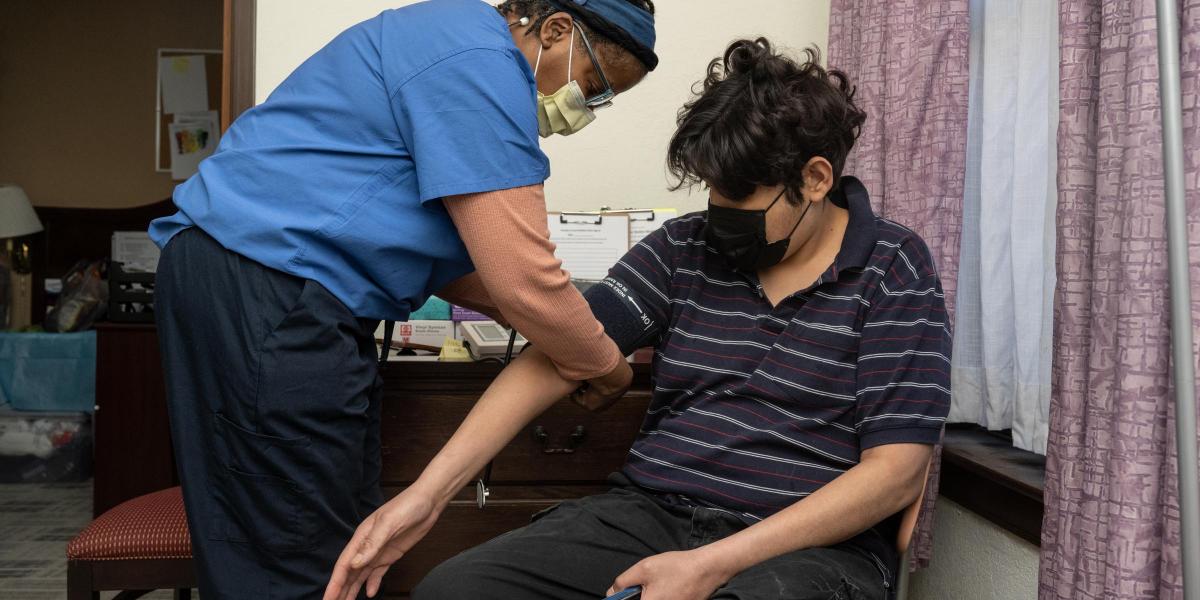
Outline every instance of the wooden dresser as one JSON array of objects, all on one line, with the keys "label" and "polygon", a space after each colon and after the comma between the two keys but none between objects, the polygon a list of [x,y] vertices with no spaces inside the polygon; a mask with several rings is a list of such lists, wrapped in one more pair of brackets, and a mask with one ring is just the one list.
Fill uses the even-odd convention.
[{"label": "wooden dresser", "polygon": [[[609,410],[595,415],[564,401],[537,419],[498,456],[493,467],[490,498],[484,510],[476,507],[474,487],[463,490],[425,540],[394,566],[385,582],[385,595],[402,599],[431,568],[461,551],[528,522],[534,513],[564,500],[606,490],[605,476],[620,467],[642,421],[650,398],[648,365],[635,365],[634,389]],[[98,362],[94,507],[97,514],[126,499],[178,484],[171,452],[156,331],[153,326],[102,324],[98,329]],[[496,363],[390,362],[381,372],[385,385],[382,421],[382,487],[389,498],[411,483],[457,427],[500,368]]]},{"label": "wooden dresser", "polygon": [[[449,507],[431,533],[407,558],[393,566],[384,593],[403,597],[431,568],[461,551],[524,524],[537,512],[564,500],[606,490],[605,477],[621,465],[644,416],[650,397],[647,367],[638,364],[635,388],[608,411],[594,415],[566,401],[558,404],[536,420],[497,457],[493,467],[490,498],[482,511],[476,504],[474,487],[466,490]],[[457,427],[499,369],[496,364],[441,364],[392,362],[384,369],[385,391],[382,422],[383,485],[389,498],[412,482]]]}]

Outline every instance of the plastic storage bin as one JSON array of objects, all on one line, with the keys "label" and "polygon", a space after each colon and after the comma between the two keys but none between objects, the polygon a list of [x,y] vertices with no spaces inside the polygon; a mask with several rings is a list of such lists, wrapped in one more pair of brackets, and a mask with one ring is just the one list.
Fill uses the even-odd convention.
[{"label": "plastic storage bin", "polygon": [[438,320],[447,321],[451,320],[451,307],[449,303],[435,296],[431,296],[424,305],[410,314],[408,320],[412,321],[425,320]]},{"label": "plastic storage bin", "polygon": [[92,437],[90,417],[87,413],[43,413],[0,410],[0,483],[65,482],[78,482],[87,480],[92,474]]},{"label": "plastic storage bin", "polygon": [[80,333],[22,333],[0,332],[0,406],[7,402],[13,409],[28,411],[92,412],[95,403],[96,337],[94,330]]}]

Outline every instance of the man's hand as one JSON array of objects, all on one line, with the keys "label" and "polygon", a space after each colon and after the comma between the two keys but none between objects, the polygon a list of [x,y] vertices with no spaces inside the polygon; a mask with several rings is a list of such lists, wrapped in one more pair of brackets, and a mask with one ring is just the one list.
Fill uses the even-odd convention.
[{"label": "man's hand", "polygon": [[628,390],[631,384],[633,374],[631,368],[626,360],[621,359],[613,370],[607,374],[587,381],[570,395],[571,400],[577,404],[591,411],[598,412],[606,409],[622,397]]},{"label": "man's hand", "polygon": [[709,553],[702,548],[685,552],[669,552],[644,559],[619,576],[605,595],[611,595],[627,588],[640,585],[644,588],[639,600],[708,600],[717,589],[734,576]]},{"label": "man's hand", "polygon": [[338,559],[324,594],[323,600],[353,600],[365,582],[368,596],[373,598],[379,590],[382,578],[392,564],[399,559],[427,534],[440,515],[441,509],[431,495],[415,487],[409,487],[369,516],[357,529]]}]

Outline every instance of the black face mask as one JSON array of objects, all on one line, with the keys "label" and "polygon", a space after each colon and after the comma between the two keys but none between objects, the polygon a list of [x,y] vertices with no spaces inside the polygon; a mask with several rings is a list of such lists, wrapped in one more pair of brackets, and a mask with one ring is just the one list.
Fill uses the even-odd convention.
[{"label": "black face mask", "polygon": [[717,206],[709,202],[706,223],[703,234],[707,245],[713,248],[725,258],[734,269],[745,272],[768,268],[782,261],[788,249],[791,236],[799,226],[811,205],[806,206],[798,221],[786,237],[774,242],[768,242],[766,233],[767,213],[779,200],[786,193],[786,189],[764,210],[747,210]]}]

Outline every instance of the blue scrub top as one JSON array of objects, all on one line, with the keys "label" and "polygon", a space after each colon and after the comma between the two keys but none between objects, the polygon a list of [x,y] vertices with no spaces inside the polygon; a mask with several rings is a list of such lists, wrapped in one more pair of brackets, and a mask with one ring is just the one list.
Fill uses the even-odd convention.
[{"label": "blue scrub top", "polygon": [[222,139],[215,154],[201,163],[198,173],[176,188],[173,198],[179,213],[150,223],[150,235],[160,247],[185,228],[198,226],[228,249],[275,269],[319,282],[360,317],[402,320],[445,284],[474,270],[464,245],[440,200],[446,196],[498,190],[540,183],[549,177],[549,161],[539,148],[535,81],[528,62],[514,45],[506,22],[492,6],[478,0],[434,0],[386,12],[347,30],[297,68],[263,103],[240,116]]}]

